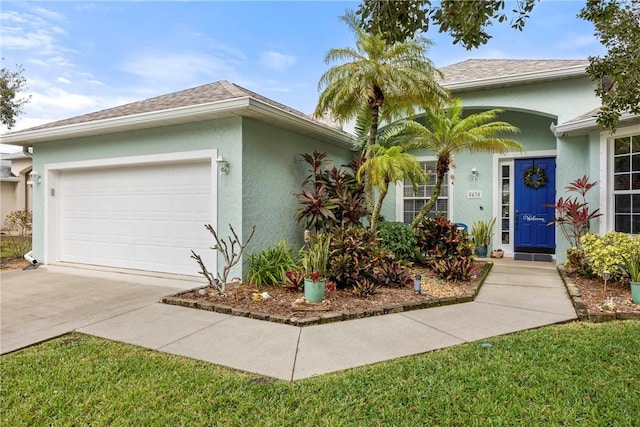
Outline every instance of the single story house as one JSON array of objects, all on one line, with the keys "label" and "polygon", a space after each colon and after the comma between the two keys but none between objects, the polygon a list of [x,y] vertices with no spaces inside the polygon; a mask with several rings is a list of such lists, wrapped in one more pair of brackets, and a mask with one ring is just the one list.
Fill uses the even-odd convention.
[{"label": "single story house", "polygon": [[5,217],[11,212],[19,210],[26,210],[31,211],[31,187],[28,176],[32,169],[32,162],[31,157],[21,152],[16,153],[9,153],[0,155],[0,221],[1,219],[0,228],[5,231]]},{"label": "single story house", "polygon": [[[210,223],[225,237],[231,224],[243,241],[256,224],[256,231],[249,253],[273,245],[283,239],[296,244],[302,241],[302,232],[294,217],[297,203],[293,196],[308,171],[298,155],[316,150],[327,152],[337,165],[350,161],[352,134],[230,83],[222,81],[5,135],[1,142],[32,149],[34,171],[42,177],[33,187],[33,256],[43,263],[66,262],[192,275],[197,274],[197,264],[189,257],[191,249],[203,254],[212,271],[221,263],[209,248],[214,243],[202,225]],[[493,248],[502,248],[507,255],[537,260],[555,256],[561,262],[567,245],[560,232],[546,225],[553,217],[553,211],[542,206],[563,195],[566,184],[585,174],[601,183],[590,194],[592,203],[604,212],[594,231],[618,230],[637,233],[640,228],[640,186],[622,184],[640,174],[640,118],[624,116],[615,135],[597,130],[594,114],[600,103],[585,72],[586,60],[470,60],[444,67],[444,86],[460,99],[468,113],[497,107],[506,111],[500,118],[522,129],[517,137],[526,149],[523,153],[457,155],[437,209],[453,221],[471,225],[475,220],[497,218]],[[386,219],[409,222],[429,195],[433,180],[414,194],[410,186],[400,184],[389,192],[383,212]],[[523,175],[532,165],[546,171],[547,183],[534,191],[523,184]],[[432,153],[425,151],[415,153],[428,171],[435,160]],[[245,256],[235,273],[247,267]]]},{"label": "single story house", "polygon": [[[351,161],[351,136],[336,128],[310,118],[304,114],[226,81],[221,81],[191,89],[43,125],[2,136],[3,143],[20,145],[33,151],[33,170],[40,175],[33,188],[33,258],[44,263],[66,262],[197,276],[198,266],[190,257],[192,249],[202,255],[209,270],[214,271],[221,262],[210,248],[215,242],[203,225],[212,224],[222,237],[230,236],[230,224],[242,241],[246,240],[255,224],[256,230],[248,252],[262,249],[283,240],[302,243],[303,233],[294,217],[298,201],[291,195],[299,191],[303,179],[308,173],[306,165],[298,155],[315,149],[328,152],[337,165]],[[246,266],[246,256],[235,272]]]}]

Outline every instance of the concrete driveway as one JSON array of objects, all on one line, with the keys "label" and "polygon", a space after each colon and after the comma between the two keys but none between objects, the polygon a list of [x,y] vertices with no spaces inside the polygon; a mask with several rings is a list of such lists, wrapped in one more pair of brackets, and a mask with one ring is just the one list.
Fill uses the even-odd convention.
[{"label": "concrete driveway", "polygon": [[14,270],[0,273],[0,354],[7,353],[122,314],[155,304],[164,296],[183,290],[197,287],[201,282],[196,278],[192,281],[184,278],[158,277],[58,266],[43,266],[35,270]]}]

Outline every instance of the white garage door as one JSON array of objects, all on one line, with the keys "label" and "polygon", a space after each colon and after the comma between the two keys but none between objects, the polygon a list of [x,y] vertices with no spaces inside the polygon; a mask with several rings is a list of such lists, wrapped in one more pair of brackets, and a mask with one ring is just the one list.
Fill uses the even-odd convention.
[{"label": "white garage door", "polygon": [[61,261],[191,275],[198,275],[198,266],[190,256],[191,248],[204,255],[212,268],[211,237],[203,225],[212,222],[212,202],[213,198],[211,168],[210,160],[197,162],[161,164],[60,171],[58,185],[59,207],[59,257]]}]

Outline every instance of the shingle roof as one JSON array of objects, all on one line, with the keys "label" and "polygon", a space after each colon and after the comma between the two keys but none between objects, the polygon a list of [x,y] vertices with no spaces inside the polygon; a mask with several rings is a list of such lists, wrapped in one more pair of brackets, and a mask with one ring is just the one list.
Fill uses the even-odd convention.
[{"label": "shingle roof", "polygon": [[495,79],[561,70],[576,67],[585,67],[589,64],[589,60],[515,60],[493,59],[471,59],[446,66],[439,69],[445,74],[444,84],[478,81],[489,79]]},{"label": "shingle roof", "polygon": [[1,181],[12,182],[17,182],[18,178],[12,173],[11,168],[11,162],[3,159],[4,160],[0,160],[0,179]]},{"label": "shingle roof", "polygon": [[215,102],[250,97],[298,116],[311,119],[311,117],[301,112],[232,83],[224,80],[200,86],[132,103],[53,122],[27,129],[29,131],[44,129],[108,119],[172,109],[183,107],[200,105]]}]

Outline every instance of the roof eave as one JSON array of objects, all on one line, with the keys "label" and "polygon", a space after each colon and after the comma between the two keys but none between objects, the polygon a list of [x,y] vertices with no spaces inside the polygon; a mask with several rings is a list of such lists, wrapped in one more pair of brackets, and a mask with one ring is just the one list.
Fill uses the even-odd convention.
[{"label": "roof eave", "polygon": [[547,81],[560,80],[581,77],[585,77],[585,65],[576,66],[553,70],[548,70],[536,72],[524,73],[515,75],[484,79],[463,81],[447,83],[446,80],[441,85],[452,92],[458,92],[504,86],[520,85],[524,83],[533,83],[543,81]]},{"label": "roof eave", "polygon": [[[567,137],[584,136],[595,130],[601,130],[597,123],[597,117],[590,117],[590,118],[579,120],[556,126],[552,125],[551,129],[556,137]],[[640,116],[625,112],[620,117],[618,125],[625,125],[640,121]]]},{"label": "roof eave", "polygon": [[344,132],[306,118],[295,115],[248,96],[234,99],[150,112],[41,129],[27,130],[0,136],[0,143],[21,146],[30,146],[37,143],[82,137],[101,135],[111,133],[143,129],[237,116],[242,116],[258,118],[268,118],[281,124],[285,123],[289,127],[301,133],[322,136],[329,139],[335,144],[351,146],[352,137]]},{"label": "roof eave", "polygon": [[244,107],[248,104],[248,97],[230,100],[218,101],[210,103],[164,110],[129,115],[41,129],[20,131],[14,134],[2,135],[0,139],[1,143],[14,145],[25,146],[43,142],[89,136],[93,136],[116,132],[143,129],[160,126],[204,120],[210,117],[215,117],[219,113]]}]

